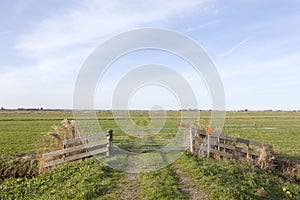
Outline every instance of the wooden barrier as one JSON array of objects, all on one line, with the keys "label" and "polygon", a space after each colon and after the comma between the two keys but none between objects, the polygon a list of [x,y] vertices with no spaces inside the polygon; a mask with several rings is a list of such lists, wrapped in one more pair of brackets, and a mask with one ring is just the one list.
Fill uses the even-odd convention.
[{"label": "wooden barrier", "polygon": [[110,151],[112,143],[112,135],[113,131],[111,130],[107,132],[98,133],[86,136],[76,138],[63,141],[63,145],[64,149],[58,150],[53,152],[42,154],[42,159],[40,168],[43,169],[70,161],[82,159],[90,157],[94,155],[103,155],[110,156]]},{"label": "wooden barrier", "polygon": [[260,143],[255,141],[248,140],[240,138],[232,137],[224,135],[210,134],[210,144],[207,139],[207,134],[203,131],[197,129],[193,129],[195,136],[193,142],[193,151],[195,155],[202,156],[207,155],[210,157],[223,158],[234,159],[244,161],[255,161],[260,156],[260,152],[263,147],[269,149],[272,153],[272,145]]}]

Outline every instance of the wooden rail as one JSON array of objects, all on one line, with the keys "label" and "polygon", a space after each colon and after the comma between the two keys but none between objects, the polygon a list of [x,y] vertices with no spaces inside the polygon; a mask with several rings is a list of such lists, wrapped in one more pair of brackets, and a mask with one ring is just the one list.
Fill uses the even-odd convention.
[{"label": "wooden rail", "polygon": [[[258,142],[230,136],[214,134],[210,135],[210,144],[207,144],[207,136],[205,132],[197,129],[192,129],[193,133],[195,134],[192,151],[195,154],[199,156],[207,155],[220,158],[226,158],[239,160],[243,161],[247,161],[251,160],[254,161],[260,156],[260,152],[263,147],[268,149],[272,152],[272,145],[262,143]],[[208,149],[207,145],[210,145]],[[207,152],[209,148],[209,154]]]},{"label": "wooden rail", "polygon": [[63,141],[63,145],[64,149],[58,150],[53,152],[42,154],[41,170],[43,169],[70,161],[72,161],[90,157],[94,155],[103,155],[110,156],[110,152],[112,141],[112,130],[106,132],[98,133],[86,136],[76,138]]}]

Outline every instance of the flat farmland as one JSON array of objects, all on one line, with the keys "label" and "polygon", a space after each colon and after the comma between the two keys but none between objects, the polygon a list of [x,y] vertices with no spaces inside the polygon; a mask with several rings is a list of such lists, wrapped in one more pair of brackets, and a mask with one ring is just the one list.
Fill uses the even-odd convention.
[{"label": "flat farmland", "polygon": [[[273,145],[276,156],[292,159],[299,159],[300,155],[300,112],[252,112],[231,112],[226,112],[226,118],[223,131],[223,134],[257,141]],[[50,131],[52,125],[60,123],[64,118],[73,119],[73,115],[71,111],[0,111],[0,155],[16,155],[35,154],[38,147],[41,134]],[[112,129],[119,129],[110,111],[98,111],[97,114],[100,126],[105,130]],[[146,126],[151,122],[147,111],[131,111],[132,120],[137,124],[141,126]],[[165,127],[172,128],[176,128],[180,121],[180,111],[168,111]],[[208,125],[210,118],[210,112],[200,112],[200,122],[194,122],[202,126]]]},{"label": "flat farmland", "polygon": [[[0,170],[3,176],[0,180],[0,199],[256,199],[260,200],[267,199],[300,199],[300,189],[298,181],[284,177],[279,171],[265,171],[244,162],[239,162],[232,160],[220,160],[194,157],[187,153],[182,155],[177,161],[160,170],[141,173],[128,173],[112,169],[93,158],[66,163],[51,171],[29,177],[13,176],[23,169],[24,164],[22,160],[18,162],[14,160],[13,155],[31,155],[36,153],[42,133],[51,131],[51,125],[58,124],[64,119],[73,119],[72,111],[0,111],[0,154],[3,166]],[[224,126],[223,134],[249,139],[273,145],[277,157],[295,160],[300,160],[300,112],[227,112]],[[97,115],[99,123],[104,130],[112,129],[119,130],[111,111],[98,111]],[[132,121],[141,127],[149,125],[151,121],[147,111],[130,111]],[[180,121],[180,111],[169,111],[164,126],[168,128],[176,128]],[[204,127],[210,123],[210,112],[200,112],[200,120],[192,123]],[[128,140],[129,139],[116,130],[114,141]],[[12,177],[5,178],[6,173],[14,172]],[[123,120],[130,120],[122,116],[117,116]]]}]

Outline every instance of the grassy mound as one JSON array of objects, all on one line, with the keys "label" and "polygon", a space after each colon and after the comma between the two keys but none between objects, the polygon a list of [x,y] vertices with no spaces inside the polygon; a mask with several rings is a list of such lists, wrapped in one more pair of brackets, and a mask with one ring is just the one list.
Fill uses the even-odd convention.
[{"label": "grassy mound", "polygon": [[16,157],[18,156],[3,156],[1,157],[0,158],[0,180],[4,181],[3,180],[11,178],[30,177],[32,177],[38,175],[38,163],[39,163],[38,159],[32,156]]}]

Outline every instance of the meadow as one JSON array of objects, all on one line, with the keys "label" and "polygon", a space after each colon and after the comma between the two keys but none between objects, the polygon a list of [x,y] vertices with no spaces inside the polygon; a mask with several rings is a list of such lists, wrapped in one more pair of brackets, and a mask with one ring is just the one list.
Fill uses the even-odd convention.
[{"label": "meadow", "polygon": [[[261,112],[227,112],[223,132],[223,134],[248,139],[273,145],[274,150],[276,155],[283,158],[294,159],[300,159],[300,112]],[[51,126],[55,124],[60,124],[61,120],[66,119],[73,119],[73,115],[71,111],[2,111],[0,114],[0,155],[20,155],[35,154],[41,134],[51,130]],[[98,111],[97,115],[99,123],[104,130],[113,129],[118,128],[110,111]],[[176,128],[180,122],[180,112],[173,111],[169,111],[167,121],[164,127],[172,128]],[[134,122],[138,124],[144,125],[150,122],[147,111],[135,111],[131,113]],[[200,124],[206,124],[209,122],[210,112],[200,112]]]},{"label": "meadow", "polygon": [[[0,183],[0,199],[175,199],[280,199],[300,199],[300,187],[299,182],[285,178],[273,171],[264,171],[244,163],[228,160],[216,160],[204,158],[196,158],[185,153],[181,158],[167,167],[157,171],[137,174],[126,173],[111,169],[101,164],[93,158],[82,161],[67,163],[56,169],[34,177],[20,177],[5,179],[1,176]],[[249,139],[273,145],[276,157],[281,159],[300,160],[300,112],[251,112],[227,112],[224,126],[223,134]],[[41,134],[50,131],[52,125],[58,124],[64,119],[74,119],[71,111],[0,111],[0,168],[6,167],[1,162],[9,157],[31,155],[35,154],[39,144]],[[117,126],[110,111],[101,111],[97,112],[100,126],[104,129],[115,129]],[[146,111],[132,111],[131,115],[134,121],[141,126],[149,124],[150,120]],[[176,128],[179,122],[180,113],[176,111],[169,111],[165,127]],[[209,112],[201,112],[200,124],[207,124],[209,120]],[[7,161],[17,166],[18,162]]]}]

